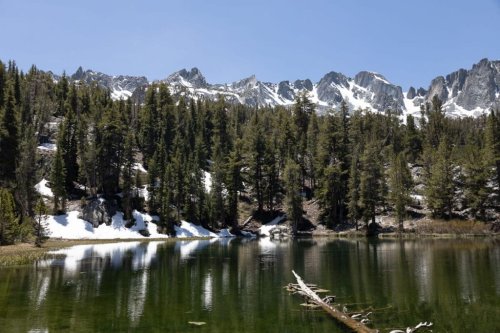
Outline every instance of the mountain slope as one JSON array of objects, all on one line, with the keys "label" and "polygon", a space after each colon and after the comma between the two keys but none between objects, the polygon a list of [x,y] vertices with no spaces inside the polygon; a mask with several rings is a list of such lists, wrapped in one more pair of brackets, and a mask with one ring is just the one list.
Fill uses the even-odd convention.
[{"label": "mountain slope", "polygon": [[[468,70],[460,69],[445,76],[439,76],[432,80],[428,89],[410,87],[404,94],[401,87],[390,82],[381,74],[362,70],[352,78],[337,72],[329,72],[316,83],[308,79],[275,83],[263,82],[253,76],[228,84],[210,84],[198,68],[183,69],[170,75],[165,79],[160,81],[168,84],[173,95],[190,97],[196,99],[215,99],[222,95],[228,103],[240,103],[255,107],[270,106],[291,106],[298,94],[307,94],[320,112],[337,107],[344,101],[353,109],[368,108],[374,111],[382,112],[388,109],[397,110],[404,113],[419,114],[420,105],[431,100],[436,95],[441,99],[448,114],[454,116],[475,116],[488,111],[491,108],[500,106],[500,61],[491,61],[485,58]],[[142,102],[148,83],[146,77],[123,76],[111,76],[90,70],[84,71],[81,67],[69,79],[77,81],[96,82],[100,85],[110,89],[114,99],[133,97],[137,101]]]}]

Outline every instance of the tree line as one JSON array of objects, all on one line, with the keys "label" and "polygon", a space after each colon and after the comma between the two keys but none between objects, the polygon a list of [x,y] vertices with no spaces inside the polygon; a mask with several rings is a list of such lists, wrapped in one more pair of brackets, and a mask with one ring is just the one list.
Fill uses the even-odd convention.
[{"label": "tree line", "polygon": [[[174,234],[174,226],[184,220],[215,229],[226,227],[237,232],[241,201],[246,200],[254,204],[257,214],[284,208],[295,231],[302,227],[303,200],[317,200],[321,212],[320,221],[330,229],[345,223],[368,225],[381,212],[392,212],[401,226],[410,205],[419,205],[420,197],[435,218],[449,219],[458,215],[486,221],[499,206],[500,152],[500,112],[496,109],[479,118],[447,118],[439,98],[423,105],[420,117],[407,116],[404,120],[395,110],[377,113],[366,110],[349,110],[347,103],[319,115],[307,95],[299,95],[292,107],[251,107],[226,103],[221,95],[215,101],[172,96],[166,83],[154,83],[147,87],[144,102],[138,105],[132,99],[113,101],[109,91],[97,85],[71,81],[64,75],[57,79],[34,66],[25,74],[13,62],[0,64],[0,215],[0,244],[6,244],[40,234],[40,216],[49,211],[55,214],[65,213],[67,200],[82,200],[82,204],[98,196],[118,202],[126,220],[133,224],[133,209],[144,210],[159,216],[158,228],[165,233]],[[33,189],[42,177],[48,177],[53,194],[50,210]],[[58,148],[51,154],[42,153],[36,146],[54,140]],[[147,168],[147,176],[138,171],[137,162]],[[146,203],[143,197],[144,188],[148,193]]]}]

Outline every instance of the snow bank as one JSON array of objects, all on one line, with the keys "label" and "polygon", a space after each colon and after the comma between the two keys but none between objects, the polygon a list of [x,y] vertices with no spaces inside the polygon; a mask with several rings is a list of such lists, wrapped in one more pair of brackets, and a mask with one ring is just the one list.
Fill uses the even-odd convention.
[{"label": "snow bank", "polygon": [[234,235],[230,232],[228,228],[220,230],[219,234],[218,232],[218,237],[223,238],[235,237],[235,235]]},{"label": "snow bank", "polygon": [[[95,228],[88,222],[82,219],[78,218],[79,211],[71,211],[64,215],[48,216],[46,221],[49,237],[53,238],[74,239],[135,239],[148,238],[141,235],[140,231],[147,230],[150,234],[149,238],[168,238],[168,235],[158,233],[156,223],[158,217],[136,211],[132,212],[135,219],[135,225],[130,228],[126,228],[123,213],[119,212],[113,216],[111,225],[103,224]],[[182,220],[181,226],[175,226],[176,237],[180,238],[193,237],[219,238],[230,237],[235,237],[227,229],[223,229],[219,234],[214,233],[200,226]]]},{"label": "snow bank", "polygon": [[141,230],[148,230],[151,238],[167,238],[168,236],[157,232],[155,223],[148,223],[153,220],[149,215],[134,211],[134,216],[136,220],[136,224],[130,228],[125,227],[125,223],[123,219],[123,213],[119,212],[113,216],[111,225],[102,224],[96,229],[88,222],[78,218],[79,211],[71,211],[64,215],[54,216],[49,216],[46,220],[49,232],[49,236],[53,238],[74,239],[130,239],[145,238],[138,232]]},{"label": "snow bank", "polygon": [[143,173],[147,173],[147,171],[141,163],[136,163],[138,162],[134,163],[133,167],[131,167],[135,170],[137,170]]},{"label": "snow bank", "polygon": [[56,151],[57,149],[57,145],[53,143],[43,143],[37,147],[39,149],[45,151]]},{"label": "snow bank", "polygon": [[38,193],[43,196],[49,197],[53,197],[53,194],[52,190],[48,187],[47,186],[48,181],[46,179],[42,179],[40,182],[35,185],[35,188]]},{"label": "snow bank", "polygon": [[209,193],[210,193],[212,185],[212,178],[210,172],[204,171],[203,172],[203,180],[205,187],[206,192]]},{"label": "snow bank", "polygon": [[192,237],[207,237],[214,238],[218,237],[218,235],[200,226],[184,221],[183,222],[182,220],[180,228],[179,226],[175,226],[176,236],[177,237],[181,238]]},{"label": "snow bank", "polygon": [[277,217],[270,222],[261,226],[261,227],[259,230],[260,235],[263,236],[268,236],[270,235],[270,231],[276,227],[281,221],[285,219],[286,215],[281,215]]}]

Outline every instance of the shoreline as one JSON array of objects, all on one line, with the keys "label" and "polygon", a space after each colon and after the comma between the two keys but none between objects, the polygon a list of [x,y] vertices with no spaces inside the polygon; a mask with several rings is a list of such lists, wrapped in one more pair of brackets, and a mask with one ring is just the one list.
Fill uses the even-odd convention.
[{"label": "shoreline", "polygon": [[[150,242],[154,241],[171,242],[186,241],[205,240],[216,239],[212,237],[194,237],[184,238],[180,237],[164,238],[148,238],[113,239],[71,239],[51,238],[41,247],[37,247],[30,243],[20,243],[12,245],[0,246],[0,268],[28,265],[33,263],[38,260],[58,257],[48,252],[79,245],[119,243],[122,242]],[[367,236],[363,231],[344,231],[336,232],[311,234],[299,236],[298,239],[366,239],[370,238],[384,240],[395,240],[438,239],[500,239],[500,233],[424,233],[406,232],[400,233],[394,232],[384,233],[380,233],[372,237]],[[253,239],[260,239],[258,237]]]}]

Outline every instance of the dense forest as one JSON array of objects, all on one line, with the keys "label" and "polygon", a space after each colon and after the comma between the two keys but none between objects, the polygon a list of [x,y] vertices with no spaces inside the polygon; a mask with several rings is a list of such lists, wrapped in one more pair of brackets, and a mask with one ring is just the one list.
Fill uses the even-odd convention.
[{"label": "dense forest", "polygon": [[[132,99],[113,101],[110,92],[98,86],[72,82],[64,75],[56,81],[53,76],[34,67],[24,74],[13,62],[0,64],[0,245],[43,236],[42,216],[48,213],[63,214],[69,201],[76,201],[83,205],[97,197],[107,200],[116,200],[126,220],[133,224],[132,210],[146,211],[159,217],[158,227],[163,233],[174,234],[174,225],[184,220],[213,229],[228,227],[237,233],[242,218],[240,204],[248,201],[254,208],[254,214],[268,214],[278,210],[285,211],[294,231],[302,229],[304,200],[316,200],[320,210],[319,222],[330,228],[343,224],[366,226],[382,213],[392,213],[401,225],[411,207],[425,205],[433,218],[446,219],[456,218],[486,221],[498,218],[500,167],[500,110],[492,110],[488,115],[475,118],[447,118],[438,98],[423,106],[420,117],[403,116],[389,109],[384,114],[350,109],[345,105],[320,115],[306,95],[300,96],[293,107],[254,108],[226,103],[222,98],[215,100],[189,100],[180,95],[172,96],[167,85],[155,82],[147,87],[144,103],[138,105]],[[50,202],[41,198],[33,186],[43,178],[48,178],[54,195]],[[49,153],[36,148],[41,144],[55,142],[57,149]],[[136,168],[139,162],[148,172],[142,175]],[[147,202],[140,191],[145,185],[148,191]],[[207,172],[211,179],[210,192],[206,189]]]}]

